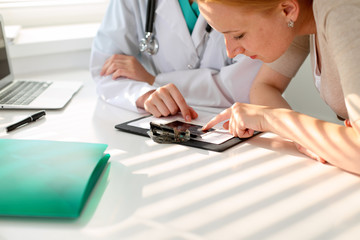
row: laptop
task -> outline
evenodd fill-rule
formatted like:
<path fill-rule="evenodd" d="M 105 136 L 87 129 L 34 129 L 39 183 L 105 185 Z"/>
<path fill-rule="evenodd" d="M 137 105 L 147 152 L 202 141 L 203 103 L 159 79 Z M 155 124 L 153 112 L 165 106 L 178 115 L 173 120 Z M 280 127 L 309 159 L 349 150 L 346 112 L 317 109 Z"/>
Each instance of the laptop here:
<path fill-rule="evenodd" d="M 30 80 L 15 80 L 8 48 L 8 44 L 5 37 L 4 24 L 2 16 L 0 14 L 0 109 L 61 109 L 68 103 L 75 93 L 79 90 L 82 85 L 82 83 L 78 81 L 38 81 Z"/>

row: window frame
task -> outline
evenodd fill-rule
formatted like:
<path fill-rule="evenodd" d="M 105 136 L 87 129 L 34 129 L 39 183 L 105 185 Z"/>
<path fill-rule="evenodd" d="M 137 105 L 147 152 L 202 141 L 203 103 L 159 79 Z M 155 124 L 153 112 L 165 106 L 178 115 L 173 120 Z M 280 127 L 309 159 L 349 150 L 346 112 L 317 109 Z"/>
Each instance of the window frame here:
<path fill-rule="evenodd" d="M 61 25 L 76 24 L 100 22 L 102 19 L 108 6 L 109 0 L 12 0 L 0 0 L 0 11 L 6 25 L 20 25 L 23 27 L 33 27 L 57 25 Z"/>

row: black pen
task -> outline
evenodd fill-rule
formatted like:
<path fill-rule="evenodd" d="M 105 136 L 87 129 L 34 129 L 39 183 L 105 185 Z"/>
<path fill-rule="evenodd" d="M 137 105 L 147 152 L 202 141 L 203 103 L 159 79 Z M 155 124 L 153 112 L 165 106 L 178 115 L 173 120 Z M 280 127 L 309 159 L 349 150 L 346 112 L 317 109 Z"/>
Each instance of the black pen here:
<path fill-rule="evenodd" d="M 17 128 L 29 123 L 33 122 L 44 116 L 45 116 L 46 112 L 43 110 L 42 110 L 30 116 L 25 119 L 11 125 L 6 127 L 6 131 L 9 132 L 16 129 Z"/>

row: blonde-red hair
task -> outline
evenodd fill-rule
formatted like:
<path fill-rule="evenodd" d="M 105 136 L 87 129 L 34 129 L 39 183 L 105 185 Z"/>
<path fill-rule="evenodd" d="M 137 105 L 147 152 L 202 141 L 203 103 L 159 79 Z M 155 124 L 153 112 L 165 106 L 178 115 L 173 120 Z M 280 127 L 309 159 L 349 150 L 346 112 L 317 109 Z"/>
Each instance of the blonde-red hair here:
<path fill-rule="evenodd" d="M 267 12 L 271 12 L 280 4 L 286 0 L 194 0 L 201 3 L 217 3 L 219 4 L 245 8 L 250 11 Z M 313 1 L 314 0 L 297 0 L 297 1 L 301 7 L 302 8 L 311 8 Z"/>
<path fill-rule="evenodd" d="M 197 0 L 197 2 L 210 3 L 216 3 L 220 4 L 233 6 L 244 7 L 248 8 L 249 10 L 262 11 L 270 11 L 276 8 L 283 0 Z"/>

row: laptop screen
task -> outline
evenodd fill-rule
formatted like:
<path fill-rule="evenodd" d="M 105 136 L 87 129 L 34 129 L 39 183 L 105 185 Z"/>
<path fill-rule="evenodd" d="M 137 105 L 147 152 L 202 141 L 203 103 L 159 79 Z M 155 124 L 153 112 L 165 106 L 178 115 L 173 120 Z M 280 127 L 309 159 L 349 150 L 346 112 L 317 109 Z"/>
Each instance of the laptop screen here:
<path fill-rule="evenodd" d="M 3 31 L 2 32 L 3 27 L 1 21 L 0 23 L 0 81 L 10 74 L 10 69 L 9 62 L 7 56 L 5 42 L 6 40 Z"/>

